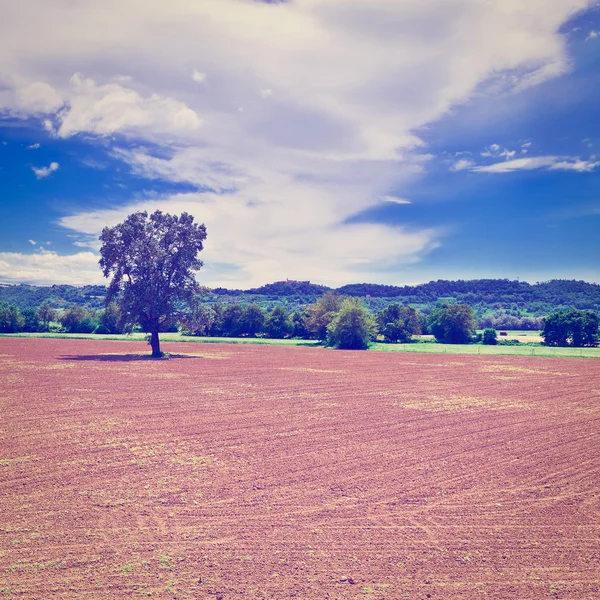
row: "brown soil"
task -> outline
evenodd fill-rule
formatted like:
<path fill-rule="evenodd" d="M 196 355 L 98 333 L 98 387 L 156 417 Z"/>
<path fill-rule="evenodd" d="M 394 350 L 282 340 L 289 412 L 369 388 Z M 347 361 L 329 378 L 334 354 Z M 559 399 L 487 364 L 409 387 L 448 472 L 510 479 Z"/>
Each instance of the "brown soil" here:
<path fill-rule="evenodd" d="M 34 339 L 0 339 L 0 598 L 124 598 L 137 597 L 207 599 L 474 599 L 600 599 L 600 362 L 582 359 L 425 355 L 260 346 L 177 344 L 165 349 L 189 355 L 154 362 L 138 356 L 149 351 L 143 343 Z"/>

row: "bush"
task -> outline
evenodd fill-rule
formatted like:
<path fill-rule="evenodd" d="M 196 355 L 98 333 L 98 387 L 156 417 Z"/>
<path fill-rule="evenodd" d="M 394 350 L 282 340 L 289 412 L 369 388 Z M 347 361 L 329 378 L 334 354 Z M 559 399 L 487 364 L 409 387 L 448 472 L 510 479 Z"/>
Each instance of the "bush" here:
<path fill-rule="evenodd" d="M 341 349 L 367 349 L 370 341 L 376 336 L 376 324 L 374 319 L 370 312 L 362 303 L 358 298 L 349 298 L 344 300 L 339 311 L 335 315 L 333 319 L 327 328 L 327 341 L 328 345 Z"/>
<path fill-rule="evenodd" d="M 497 331 L 492 328 L 486 328 L 483 333 L 483 337 L 482 340 L 484 345 L 497 345 Z"/>
<path fill-rule="evenodd" d="M 515 339 L 511 339 L 509 340 L 499 340 L 497 341 L 497 345 L 502 346 L 517 346 L 521 344 L 520 340 Z"/>

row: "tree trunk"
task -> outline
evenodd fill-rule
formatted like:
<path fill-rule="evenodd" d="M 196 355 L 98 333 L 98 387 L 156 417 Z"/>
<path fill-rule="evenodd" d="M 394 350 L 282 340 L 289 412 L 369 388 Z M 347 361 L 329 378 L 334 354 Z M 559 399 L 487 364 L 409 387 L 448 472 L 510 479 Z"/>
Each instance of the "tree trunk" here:
<path fill-rule="evenodd" d="M 150 343 L 152 350 L 152 358 L 162 358 L 162 353 L 160 349 L 160 344 L 159 335 L 158 331 L 152 331 L 151 334 Z"/>

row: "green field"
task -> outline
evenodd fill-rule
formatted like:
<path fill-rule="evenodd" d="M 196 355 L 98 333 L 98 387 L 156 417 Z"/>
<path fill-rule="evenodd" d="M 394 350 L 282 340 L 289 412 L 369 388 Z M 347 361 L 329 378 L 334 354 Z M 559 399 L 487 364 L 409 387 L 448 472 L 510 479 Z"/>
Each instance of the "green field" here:
<path fill-rule="evenodd" d="M 504 346 L 496 346 L 476 344 L 468 344 L 464 345 L 427 343 L 397 344 L 374 343 L 371 347 L 372 350 L 377 350 L 401 352 L 411 352 L 445 354 L 493 355 L 530 356 L 560 357 L 569 358 L 600 358 L 600 348 L 549 347 L 538 345 Z"/>
<path fill-rule="evenodd" d="M 376 342 L 371 345 L 370 350 L 394 352 L 409 352 L 445 354 L 535 356 L 555 357 L 600 358 L 600 348 L 563 348 L 524 344 L 519 346 L 486 346 L 479 344 L 473 344 L 463 345 L 430 343 L 391 344 Z M 161 333 L 161 343 L 189 342 L 198 343 L 266 344 L 288 346 L 308 346 L 317 347 L 321 344 L 317 341 L 298 339 L 236 338 L 184 336 L 178 333 Z M 127 335 L 78 334 L 56 333 L 20 333 L 18 334 L 0 334 L 0 337 L 76 339 L 128 341 L 144 341 L 147 335 L 139 332 Z M 528 332 L 536 336 L 538 332 Z"/>

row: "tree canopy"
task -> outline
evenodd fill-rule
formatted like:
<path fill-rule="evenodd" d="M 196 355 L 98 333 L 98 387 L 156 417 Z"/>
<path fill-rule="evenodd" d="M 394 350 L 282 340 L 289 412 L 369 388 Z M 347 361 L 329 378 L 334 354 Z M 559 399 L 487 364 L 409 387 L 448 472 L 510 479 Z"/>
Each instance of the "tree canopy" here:
<path fill-rule="evenodd" d="M 567 346 L 569 345 L 577 347 L 590 346 L 597 346 L 599 337 L 599 324 L 600 320 L 594 312 L 590 311 L 583 311 L 582 310 L 562 310 L 554 312 L 545 319 L 542 335 L 545 344 L 551 346 Z"/>
<path fill-rule="evenodd" d="M 446 343 L 461 344 L 470 342 L 472 333 L 475 329 L 475 324 L 473 312 L 470 306 L 463 304 L 446 304 L 438 307 L 432 311 L 429 320 L 429 327 L 436 339 L 440 342 Z"/>
<path fill-rule="evenodd" d="M 371 340 L 375 339 L 376 331 L 376 323 L 370 312 L 358 298 L 347 298 L 344 299 L 338 312 L 335 313 L 333 318 L 327 327 L 327 339 L 328 345 L 343 349 L 367 349 Z"/>
<path fill-rule="evenodd" d="M 180 216 L 167 214 L 158 210 L 150 215 L 146 212 L 138 212 L 128 216 L 125 221 L 113 227 L 105 227 L 100 237 L 102 243 L 100 265 L 106 278 L 111 278 L 106 298 L 107 303 L 115 299 L 118 303 L 123 324 L 131 327 L 136 324 L 149 333 L 153 357 L 161 357 L 159 332 L 173 323 L 177 313 L 193 296 L 198 287 L 194 274 L 203 264 L 198 255 L 206 238 L 206 227 L 202 224 L 194 223 L 194 217 L 184 212 Z"/>

